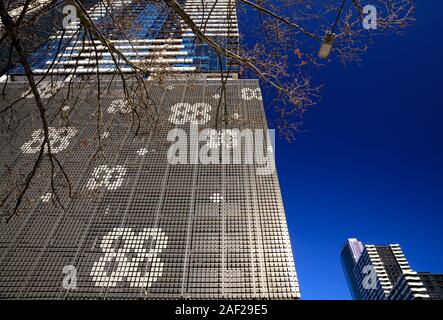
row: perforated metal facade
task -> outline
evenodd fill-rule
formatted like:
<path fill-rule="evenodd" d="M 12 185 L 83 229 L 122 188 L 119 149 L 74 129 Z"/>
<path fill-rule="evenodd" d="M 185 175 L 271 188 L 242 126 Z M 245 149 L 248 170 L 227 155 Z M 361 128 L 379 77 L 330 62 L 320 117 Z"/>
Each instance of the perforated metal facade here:
<path fill-rule="evenodd" d="M 273 299 L 298 298 L 299 292 L 289 236 L 276 173 L 257 174 L 263 164 L 170 164 L 167 154 L 173 142 L 167 141 L 167 134 L 174 128 L 183 129 L 190 138 L 189 114 L 176 115 L 183 108 L 200 112 L 198 129 L 215 128 L 220 132 L 229 129 L 267 129 L 261 94 L 257 80 L 228 80 L 226 88 L 227 113 L 230 121 L 215 121 L 220 100 L 220 81 L 176 82 L 163 86 L 150 85 L 151 98 L 160 106 L 158 124 L 154 127 L 143 122 L 136 136 L 133 127 L 133 113 L 127 113 L 122 91 L 116 80 L 104 97 L 102 108 L 107 130 L 101 133 L 103 153 L 94 158 L 98 144 L 97 120 L 98 104 L 96 82 L 73 82 L 72 96 L 81 91 L 79 98 L 64 100 L 67 95 L 66 84 L 61 82 L 54 97 L 47 84 L 41 85 L 44 103 L 48 108 L 53 149 L 72 183 L 73 197 L 68 197 L 66 183 L 60 171 L 56 170 L 55 181 L 64 210 L 53 202 L 50 177 L 51 164 L 44 160 L 17 216 L 0 223 L 0 298 L 192 298 L 269 298 Z M 39 130 L 41 125 L 34 101 L 31 95 L 18 103 L 12 122 L 13 134 L 5 122 L 1 123 L 0 155 L 1 195 L 15 195 L 14 186 L 25 178 L 36 159 L 41 141 Z M 26 84 L 13 83 L 8 85 L 6 99 L 0 102 L 4 106 L 26 92 Z M 66 289 L 63 284 L 69 265 L 76 269 L 77 287 Z M 14 203 L 11 199 L 3 208 L 2 215 L 6 215 Z M 263 146 L 264 154 L 270 155 L 272 148 L 267 144 Z"/>

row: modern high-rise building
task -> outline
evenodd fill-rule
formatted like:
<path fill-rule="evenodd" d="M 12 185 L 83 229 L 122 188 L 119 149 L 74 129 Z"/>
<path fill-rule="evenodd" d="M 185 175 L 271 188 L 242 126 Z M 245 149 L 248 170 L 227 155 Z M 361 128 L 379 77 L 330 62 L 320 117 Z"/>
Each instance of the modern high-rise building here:
<path fill-rule="evenodd" d="M 267 134 L 268 128 L 258 79 L 238 79 L 238 65 L 224 58 L 220 59 L 207 45 L 199 42 L 188 27 L 159 2 L 115 0 L 112 16 L 102 2 L 90 9 L 91 17 L 99 22 L 102 33 L 134 63 L 153 63 L 146 82 L 152 103 L 158 107 L 154 120 L 137 122 L 131 107 L 143 115 L 144 109 L 129 104 L 125 97 L 123 82 L 111 77 L 103 77 L 99 84 L 92 76 L 87 81 L 82 75 L 111 74 L 116 71 L 110 52 L 75 22 L 63 33 L 73 39 L 64 41 L 60 32 L 32 56 L 32 68 L 36 75 L 53 74 L 38 84 L 43 102 L 47 108 L 52 151 L 63 171 L 46 157 L 41 162 L 15 216 L 9 216 L 16 203 L 18 191 L 35 164 L 43 141 L 43 131 L 28 84 L 18 77 L 8 82 L 1 105 L 5 106 L 19 98 L 9 122 L 0 122 L 0 192 L 2 199 L 0 230 L 0 298 L 71 299 L 75 298 L 192 299 L 240 298 L 245 299 L 298 299 L 300 294 L 283 204 L 273 158 L 274 148 Z M 181 4 L 189 15 L 198 21 L 205 34 L 235 50 L 239 47 L 235 2 L 229 0 L 207 1 L 181 0 Z M 166 69 L 179 76 L 159 82 L 149 77 Z M 128 23 L 123 31 L 110 22 L 119 13 Z M 117 61 L 124 72 L 132 72 L 124 62 Z M 184 73 L 196 76 L 191 80 L 179 79 Z M 20 75 L 23 71 L 17 66 L 9 74 Z M 227 163 L 225 154 L 240 157 Z M 64 49 L 61 54 L 55 45 L 59 40 Z M 220 76 L 221 71 L 230 78 L 222 83 Z M 97 96 L 98 85 L 102 89 L 100 104 Z M 80 35 L 81 45 L 75 42 L 76 31 Z M 99 129 L 98 119 L 105 125 Z"/>
<path fill-rule="evenodd" d="M 398 244 L 384 245 L 364 245 L 354 237 L 347 241 L 342 250 L 341 255 L 341 260 L 345 274 L 353 299 L 360 300 L 394 300 L 443 299 L 443 275 L 437 274 L 418 272 L 414 272 L 410 267 L 399 245 Z"/>
<path fill-rule="evenodd" d="M 236 62 L 223 56 L 219 56 L 206 43 L 199 41 L 187 25 L 171 10 L 155 1 L 133 0 L 113 0 L 111 5 L 104 1 L 97 1 L 87 12 L 88 16 L 103 36 L 133 64 L 142 64 L 149 73 L 177 74 L 202 72 L 206 73 L 206 77 L 211 73 L 220 78 L 220 71 L 232 73 L 236 77 L 240 68 Z M 107 47 L 81 26 L 80 19 L 70 14 L 64 18 L 69 24 L 32 55 L 31 64 L 35 74 L 58 74 L 62 75 L 73 74 L 93 74 L 97 72 L 104 74 L 112 74 L 119 70 L 126 73 L 135 72 L 132 68 Z M 204 34 L 232 52 L 238 52 L 239 38 L 235 0 L 179 0 L 178 2 L 196 25 Z M 19 75 L 23 73 L 23 68 L 19 66 L 8 73 Z"/>
<path fill-rule="evenodd" d="M 345 274 L 348 281 L 351 293 L 355 299 L 370 300 L 381 300 L 386 298 L 400 277 L 412 271 L 399 245 L 398 244 L 384 245 L 369 245 L 365 244 L 363 250 L 361 250 L 361 243 L 356 239 L 349 239 L 343 248 L 341 256 Z M 353 257 L 350 264 L 349 256 Z"/>
<path fill-rule="evenodd" d="M 405 274 L 399 279 L 391 291 L 388 297 L 389 300 L 443 300 L 443 274 L 437 274 L 421 272 L 410 272 L 412 273 Z"/>
<path fill-rule="evenodd" d="M 345 245 L 342 250 L 341 254 L 341 258 L 342 266 L 345 272 L 345 276 L 352 295 L 353 299 L 360 300 L 361 298 L 360 291 L 356 282 L 356 280 L 353 275 L 353 271 L 364 249 L 363 243 L 354 238 L 350 238 Z"/>

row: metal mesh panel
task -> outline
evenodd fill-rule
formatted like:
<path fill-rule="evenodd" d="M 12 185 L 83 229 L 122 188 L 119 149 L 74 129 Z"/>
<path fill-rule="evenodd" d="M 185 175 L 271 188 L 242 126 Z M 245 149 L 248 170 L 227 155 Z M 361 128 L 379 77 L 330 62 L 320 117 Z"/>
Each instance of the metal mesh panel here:
<path fill-rule="evenodd" d="M 19 215 L 0 225 L 0 298 L 178 298 L 298 298 L 299 292 L 288 232 L 276 174 L 258 175 L 261 164 L 205 164 L 199 163 L 169 164 L 167 155 L 172 143 L 167 141 L 167 134 L 174 128 L 181 128 L 191 140 L 190 120 L 173 114 L 178 103 L 193 107 L 204 102 L 207 114 L 199 128 L 236 129 L 267 129 L 260 91 L 256 80 L 229 80 L 226 87 L 227 107 L 219 109 L 220 81 L 175 82 L 162 87 L 150 85 L 151 98 L 160 106 L 159 122 L 155 130 L 143 123 L 138 136 L 132 128 L 133 114 L 115 111 L 121 105 L 114 101 L 123 99 L 121 88 L 115 81 L 109 95 L 103 95 L 102 108 L 107 135 L 103 140 L 102 152 L 94 158 L 98 144 L 97 117 L 99 106 L 94 83 L 75 82 L 71 92 L 82 94 L 64 100 L 68 92 L 65 83 L 53 97 L 44 98 L 54 132 L 63 134 L 62 128 L 73 128 L 66 144 L 60 141 L 57 157 L 72 182 L 73 198 L 68 196 L 65 178 L 56 170 L 55 183 L 59 188 L 59 196 L 65 210 L 55 203 L 51 194 L 50 163 L 45 160 L 25 198 Z M 40 128 L 38 116 L 21 121 L 13 121 L 16 128 L 14 137 L 3 122 L 0 157 L 3 196 L 29 171 L 36 158 L 38 143 L 30 144 L 33 133 Z M 70 265 L 76 268 L 77 288 L 65 289 L 63 268 Z M 22 116 L 35 113 L 34 101 L 30 98 L 20 101 L 15 109 Z M 4 105 L 18 96 L 27 89 L 19 84 L 9 84 Z M 220 120 L 225 111 L 230 117 L 228 123 Z M 4 205 L 3 214 L 15 203 Z"/>

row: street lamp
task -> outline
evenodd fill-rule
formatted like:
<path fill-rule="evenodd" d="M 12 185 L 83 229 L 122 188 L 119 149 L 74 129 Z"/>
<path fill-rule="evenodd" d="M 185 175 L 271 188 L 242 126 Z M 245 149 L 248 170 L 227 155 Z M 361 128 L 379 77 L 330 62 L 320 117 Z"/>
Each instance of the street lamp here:
<path fill-rule="evenodd" d="M 329 33 L 328 31 L 325 36 L 322 43 L 319 51 L 318 56 L 323 59 L 327 59 L 329 56 L 332 50 L 334 39 L 335 41 L 335 34 L 333 33 Z"/>
<path fill-rule="evenodd" d="M 318 56 L 323 59 L 327 59 L 329 56 L 332 50 L 333 45 L 336 36 L 334 32 L 338 22 L 340 16 L 344 6 L 346 0 L 343 0 L 337 16 L 331 32 L 327 32 L 323 40 L 319 51 Z"/>

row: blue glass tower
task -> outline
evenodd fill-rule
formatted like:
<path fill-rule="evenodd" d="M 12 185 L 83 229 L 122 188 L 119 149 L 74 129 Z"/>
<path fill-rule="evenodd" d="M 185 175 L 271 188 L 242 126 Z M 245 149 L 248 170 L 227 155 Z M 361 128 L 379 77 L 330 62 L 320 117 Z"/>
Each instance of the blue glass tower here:
<path fill-rule="evenodd" d="M 341 255 L 341 260 L 342 266 L 344 270 L 346 280 L 350 289 L 353 299 L 357 300 L 361 300 L 361 295 L 357 284 L 355 279 L 353 275 L 353 271 L 364 249 L 363 244 L 355 238 L 351 238 L 347 240 L 347 241 L 342 250 Z"/>
<path fill-rule="evenodd" d="M 162 2 L 155 2 L 135 0 L 118 0 L 110 4 L 101 1 L 88 10 L 88 16 L 94 23 L 98 31 L 108 39 L 132 64 L 145 66 L 146 73 L 197 72 L 216 73 L 221 70 L 235 74 L 239 71 L 238 65 L 223 56 L 218 56 L 215 51 L 206 44 L 198 40 L 186 24 Z M 91 32 L 87 32 L 78 19 L 74 19 L 67 25 L 65 30 L 60 31 L 30 56 L 31 65 L 35 74 L 75 74 L 116 73 L 117 67 L 126 74 L 135 70 L 120 60 L 117 54 L 109 51 Z M 238 30 L 235 3 L 230 1 L 205 1 L 203 6 L 201 1 L 182 1 L 178 2 L 201 30 L 205 34 L 229 50 L 236 52 L 238 47 Z M 8 72 L 12 74 L 22 74 L 23 70 L 20 66 Z"/>

